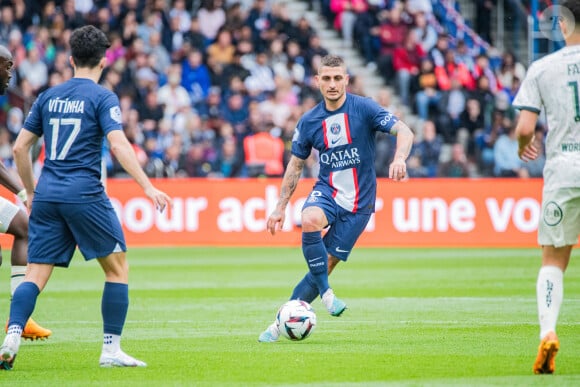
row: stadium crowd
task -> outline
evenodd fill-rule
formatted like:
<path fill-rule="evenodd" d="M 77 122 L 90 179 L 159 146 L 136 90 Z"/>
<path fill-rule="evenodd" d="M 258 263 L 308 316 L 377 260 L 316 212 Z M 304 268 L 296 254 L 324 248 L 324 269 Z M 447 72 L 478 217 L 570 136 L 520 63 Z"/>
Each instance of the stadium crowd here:
<path fill-rule="evenodd" d="M 108 66 L 100 83 L 119 95 L 125 131 L 149 177 L 229 177 L 282 176 L 288 158 L 294 127 L 301 114 L 321 100 L 314 79 L 319 59 L 329 52 L 306 17 L 292 18 L 285 2 L 266 0 L 14 0 L 0 2 L 0 43 L 8 47 L 14 56 L 15 68 L 10 90 L 0 103 L 0 158 L 9 166 L 13 165 L 11 146 L 35 97 L 47 88 L 72 77 L 67 41 L 72 29 L 90 23 L 105 31 L 112 44 L 107 54 Z M 309 0 L 310 8 L 319 10 L 330 27 L 336 28 L 345 43 L 356 49 L 371 69 L 382 75 L 389 86 L 371 97 L 401 117 L 404 113 L 403 105 L 419 118 L 412 129 L 419 134 L 407 167 L 410 177 L 542 176 L 543 159 L 525 165 L 518 159 L 511 102 L 527 69 L 510 52 L 496 53 L 489 41 L 489 27 L 478 21 L 478 35 L 466 25 L 456 1 L 420 0 Z M 377 137 L 377 175 L 386 177 L 394 145 L 388 136 Z M 126 176 L 104 144 L 108 177 Z M 317 175 L 315 153 L 304 172 L 307 177 Z M 356 75 L 352 74 L 350 92 L 362 94 Z M 43 149 L 36 150 L 37 165 L 42 163 Z M 544 134 L 544 126 L 538 126 L 538 137 Z"/>

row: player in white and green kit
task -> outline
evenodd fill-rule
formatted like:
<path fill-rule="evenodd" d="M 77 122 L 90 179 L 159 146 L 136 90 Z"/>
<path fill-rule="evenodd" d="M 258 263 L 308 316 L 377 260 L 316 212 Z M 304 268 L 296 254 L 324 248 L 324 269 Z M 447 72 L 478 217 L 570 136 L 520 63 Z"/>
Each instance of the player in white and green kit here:
<path fill-rule="evenodd" d="M 555 370 L 555 358 L 560 346 L 556 331 L 556 325 L 563 298 L 563 276 L 570 260 L 572 247 L 577 243 L 580 232 L 580 0 L 566 0 L 562 5 L 559 24 L 566 41 L 565 47 L 534 62 L 529 69 L 513 104 L 517 109 L 521 110 L 516 129 L 519 145 L 519 155 L 524 161 L 533 160 L 538 156 L 538 147 L 535 143 L 534 132 L 539 114 L 543 108 L 547 119 L 548 131 L 546 138 L 546 162 L 543 173 L 544 183 L 542 198 L 542 211 L 538 232 L 538 242 L 542 247 L 542 263 L 537 280 L 537 300 L 540 329 L 540 344 L 533 370 L 535 374 L 552 374 Z"/>

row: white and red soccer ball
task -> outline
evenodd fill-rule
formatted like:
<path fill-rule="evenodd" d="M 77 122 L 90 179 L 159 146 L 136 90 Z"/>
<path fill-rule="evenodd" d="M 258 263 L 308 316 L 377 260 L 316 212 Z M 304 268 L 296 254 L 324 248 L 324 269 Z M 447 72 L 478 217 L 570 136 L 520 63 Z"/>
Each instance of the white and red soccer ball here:
<path fill-rule="evenodd" d="M 289 340 L 298 341 L 306 339 L 313 331 L 316 325 L 316 315 L 314 310 L 309 303 L 301 300 L 290 300 L 281 306 L 279 310 L 276 318 L 281 334 Z"/>

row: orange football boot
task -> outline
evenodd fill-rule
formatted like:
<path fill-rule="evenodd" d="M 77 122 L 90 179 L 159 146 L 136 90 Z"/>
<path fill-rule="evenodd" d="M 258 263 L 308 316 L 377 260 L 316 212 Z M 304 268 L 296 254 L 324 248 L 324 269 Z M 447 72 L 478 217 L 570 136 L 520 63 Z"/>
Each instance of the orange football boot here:
<path fill-rule="evenodd" d="M 52 333 L 52 331 L 48 329 L 42 327 L 31 318 L 29 318 L 22 332 L 21 337 L 26 340 L 44 340 L 48 338 Z M 8 327 L 8 321 L 6 324 L 5 331 L 7 331 Z"/>
<path fill-rule="evenodd" d="M 559 349 L 560 345 L 558 338 L 554 332 L 550 332 L 542 339 L 538 349 L 538 353 L 537 357 L 533 366 L 533 372 L 536 374 L 553 374 L 555 370 L 555 358 Z"/>

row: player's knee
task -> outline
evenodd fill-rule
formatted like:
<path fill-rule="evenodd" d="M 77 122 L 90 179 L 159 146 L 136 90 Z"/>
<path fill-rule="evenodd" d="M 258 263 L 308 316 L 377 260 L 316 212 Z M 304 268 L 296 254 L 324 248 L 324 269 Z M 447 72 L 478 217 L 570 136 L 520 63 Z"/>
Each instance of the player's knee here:
<path fill-rule="evenodd" d="M 301 219 L 302 223 L 302 228 L 303 232 L 308 232 L 321 231 L 325 227 L 327 222 L 323 211 L 318 208 L 306 208 L 302 213 Z"/>
<path fill-rule="evenodd" d="M 125 253 L 121 252 L 117 253 L 114 253 L 106 257 L 99 260 L 105 274 L 107 281 L 114 282 L 127 283 L 128 279 L 128 275 L 129 267 L 128 263 L 125 257 Z"/>

